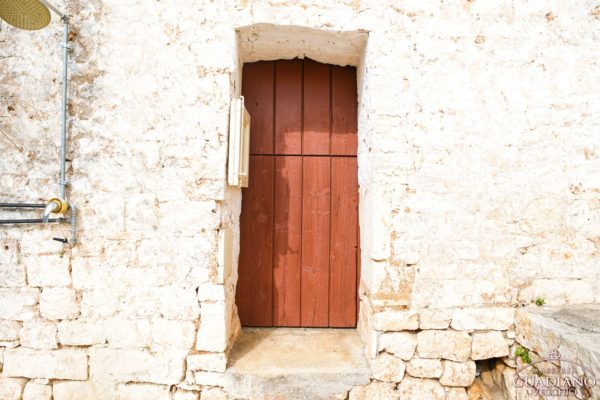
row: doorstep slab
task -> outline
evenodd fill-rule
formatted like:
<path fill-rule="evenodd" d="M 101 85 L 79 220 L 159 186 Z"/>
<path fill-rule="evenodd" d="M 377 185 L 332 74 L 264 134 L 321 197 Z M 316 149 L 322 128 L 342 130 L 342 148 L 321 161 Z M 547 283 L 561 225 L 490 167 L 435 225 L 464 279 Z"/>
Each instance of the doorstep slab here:
<path fill-rule="evenodd" d="M 330 399 L 338 395 L 342 395 L 355 386 L 367 384 L 370 380 L 371 371 L 363 352 L 363 345 L 356 330 L 346 329 L 262 328 L 244 328 L 237 341 L 230 357 L 230 363 L 226 373 L 225 390 L 234 397 L 251 399 L 266 398 L 299 399 Z"/>

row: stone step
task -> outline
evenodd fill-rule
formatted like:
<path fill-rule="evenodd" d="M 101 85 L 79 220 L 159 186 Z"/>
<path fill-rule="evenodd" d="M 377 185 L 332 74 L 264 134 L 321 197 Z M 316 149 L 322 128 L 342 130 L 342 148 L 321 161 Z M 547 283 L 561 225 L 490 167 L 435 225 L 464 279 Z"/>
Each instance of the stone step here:
<path fill-rule="evenodd" d="M 226 373 L 225 389 L 232 397 L 247 399 L 287 399 L 294 400 L 307 399 L 316 400 L 323 399 L 346 398 L 346 393 L 354 386 L 367 384 L 370 380 L 371 371 L 363 352 L 363 346 L 356 330 L 350 329 L 261 328 L 245 328 L 237 341 L 230 358 L 230 365 Z"/>

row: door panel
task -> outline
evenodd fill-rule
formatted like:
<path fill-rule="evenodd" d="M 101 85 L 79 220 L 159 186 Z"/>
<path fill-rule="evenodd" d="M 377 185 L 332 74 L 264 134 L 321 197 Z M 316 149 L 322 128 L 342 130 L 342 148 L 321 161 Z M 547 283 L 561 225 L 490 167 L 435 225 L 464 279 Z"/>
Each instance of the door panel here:
<path fill-rule="evenodd" d="M 303 106 L 304 106 L 303 117 L 303 154 L 310 155 L 329 154 L 330 142 L 330 66 L 325 64 L 318 63 L 311 60 L 305 60 L 304 67 Z"/>
<path fill-rule="evenodd" d="M 273 142 L 273 136 L 274 72 L 274 62 L 261 62 L 257 63 L 245 64 L 242 73 L 244 86 L 245 106 L 251 116 L 251 125 L 250 150 L 251 154 L 270 154 L 274 151 Z"/>
<path fill-rule="evenodd" d="M 329 259 L 330 219 L 331 198 L 330 193 L 330 161 L 328 157 L 304 157 L 303 174 L 303 194 L 302 203 L 303 207 L 302 230 L 302 326 L 328 326 Z"/>
<path fill-rule="evenodd" d="M 331 157 L 331 206 L 332 210 L 331 219 L 330 281 L 329 302 L 329 325 L 333 327 L 341 327 L 354 326 L 356 322 L 356 310 L 349 308 L 346 304 L 356 304 L 357 282 L 356 268 L 347 268 L 348 265 L 356 265 L 358 245 L 358 197 L 357 170 L 356 157 Z"/>
<path fill-rule="evenodd" d="M 242 321 L 251 321 L 252 326 L 273 326 L 273 281 L 272 277 L 273 269 L 273 193 L 274 171 L 274 158 L 267 156 L 250 156 L 250 163 L 251 167 L 248 188 L 242 190 L 242 211 L 240 221 L 240 237 L 241 243 L 238 270 L 239 275 L 236 293 L 236 299 L 239 315 Z"/>
<path fill-rule="evenodd" d="M 331 85 L 332 109 L 331 155 L 356 155 L 357 147 L 357 100 L 356 83 L 356 69 L 352 67 L 346 67 L 332 66 L 332 81 Z"/>
<path fill-rule="evenodd" d="M 356 68 L 331 66 L 306 59 L 302 60 L 264 61 L 244 65 L 242 90 L 251 119 L 251 149 L 249 187 L 242 190 L 242 209 L 240 221 L 241 239 L 236 301 L 243 326 L 334 327 L 355 327 L 357 319 L 358 245 L 358 194 L 356 148 L 357 144 L 356 101 Z"/>
<path fill-rule="evenodd" d="M 302 64 L 301 60 L 282 60 L 275 63 L 275 154 L 301 154 L 302 105 Z"/>
<path fill-rule="evenodd" d="M 274 326 L 300 326 L 300 307 L 301 269 L 302 185 L 302 156 L 282 156 L 275 158 L 275 189 L 274 250 Z"/>

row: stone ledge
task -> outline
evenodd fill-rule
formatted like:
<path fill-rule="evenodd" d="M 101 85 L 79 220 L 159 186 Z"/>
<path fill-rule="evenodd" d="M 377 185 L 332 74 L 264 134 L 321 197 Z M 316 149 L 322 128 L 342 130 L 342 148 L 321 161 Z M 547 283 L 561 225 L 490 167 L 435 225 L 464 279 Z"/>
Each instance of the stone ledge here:
<path fill-rule="evenodd" d="M 4 360 L 3 375 L 10 377 L 21 377 L 34 378 L 55 379 L 86 380 L 88 376 L 88 359 L 85 351 L 78 349 L 35 350 L 19 347 L 14 349 L 7 349 L 4 353 Z"/>
<path fill-rule="evenodd" d="M 355 386 L 368 384 L 370 380 L 371 371 L 363 352 L 363 347 L 356 331 L 347 329 L 305 329 L 265 328 L 263 329 L 244 329 L 236 344 L 231 356 L 230 366 L 224 376 L 224 389 L 237 398 L 247 398 L 278 397 L 289 399 L 328 399 L 335 395 L 344 394 Z"/>
<path fill-rule="evenodd" d="M 563 360 L 572 360 L 589 371 L 595 372 L 600 371 L 600 305 L 574 305 L 559 307 L 534 307 L 518 310 L 516 314 L 516 340 L 521 345 L 543 357 L 547 357 L 550 352 L 558 350 Z M 600 386 L 595 386 L 592 390 L 593 398 L 600 398 Z"/>

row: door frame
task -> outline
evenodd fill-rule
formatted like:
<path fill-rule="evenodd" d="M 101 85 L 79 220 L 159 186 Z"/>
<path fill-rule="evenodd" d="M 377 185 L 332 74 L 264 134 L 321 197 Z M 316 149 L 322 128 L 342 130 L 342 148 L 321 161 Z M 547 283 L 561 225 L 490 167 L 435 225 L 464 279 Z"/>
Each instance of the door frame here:
<path fill-rule="evenodd" d="M 357 167 L 359 188 L 358 211 L 358 222 L 360 238 L 360 253 L 358 258 L 361 266 L 360 270 L 357 306 L 359 310 L 356 330 L 359 332 L 367 353 L 372 355 L 376 350 L 376 333 L 367 318 L 371 307 L 369 280 L 374 278 L 365 261 L 376 262 L 383 259 L 382 254 L 389 252 L 389 243 L 385 228 L 380 226 L 385 210 L 372 208 L 373 200 L 383 194 L 382 188 L 373 184 L 368 147 L 368 133 L 373 126 L 367 117 L 371 108 L 365 95 L 369 78 L 367 67 L 367 45 L 370 31 L 364 29 L 341 31 L 327 31 L 318 28 L 258 23 L 237 28 L 235 38 L 237 51 L 233 63 L 233 72 L 230 79 L 230 97 L 237 97 L 241 95 L 243 63 L 261 60 L 287 59 L 308 57 L 320 62 L 338 65 L 351 65 L 357 67 L 358 129 Z M 241 189 L 225 186 L 222 199 L 226 211 L 222 215 L 219 233 L 218 270 L 218 281 L 225 285 L 222 335 L 227 350 L 231 349 L 242 328 L 236 311 L 235 296 L 240 245 L 240 235 Z"/>

